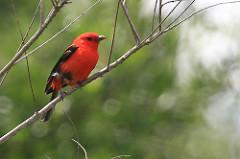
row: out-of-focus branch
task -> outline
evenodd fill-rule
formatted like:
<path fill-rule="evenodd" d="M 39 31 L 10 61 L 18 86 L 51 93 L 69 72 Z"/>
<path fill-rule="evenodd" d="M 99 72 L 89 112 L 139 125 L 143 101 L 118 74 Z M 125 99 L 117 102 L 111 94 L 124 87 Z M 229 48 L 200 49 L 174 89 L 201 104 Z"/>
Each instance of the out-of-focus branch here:
<path fill-rule="evenodd" d="M 129 157 L 131 157 L 131 155 L 119 155 L 111 158 L 112 159 L 119 159 Z"/>
<path fill-rule="evenodd" d="M 38 29 L 32 36 L 21 48 L 15 55 L 0 71 L 0 78 L 3 77 L 6 72 L 11 69 L 11 68 L 14 64 L 16 60 L 17 60 L 23 55 L 25 51 L 27 51 L 30 47 L 39 37 L 44 31 L 47 27 L 50 22 L 51 22 L 58 12 L 65 4 L 70 3 L 70 1 L 68 0 L 59 0 L 57 4 L 58 5 L 55 5 L 49 13 L 44 22 L 42 26 L 38 28 Z"/>
<path fill-rule="evenodd" d="M 137 31 L 135 26 L 130 16 L 129 15 L 128 8 L 127 4 L 125 0 L 119 0 L 121 1 L 121 5 L 123 9 L 125 15 L 127 19 L 133 35 L 137 44 L 140 43 L 141 39 L 138 32 Z"/>
<path fill-rule="evenodd" d="M 84 153 L 85 159 L 88 159 L 88 155 L 86 149 L 85 150 L 84 146 L 81 145 L 80 142 L 79 142 L 74 139 L 71 140 L 76 143 L 83 151 Z"/>
<path fill-rule="evenodd" d="M 74 139 L 71 140 L 75 143 L 83 150 L 85 159 L 89 159 L 88 158 L 87 150 L 83 147 L 85 146 L 82 146 L 82 144 Z M 112 159 L 119 159 L 125 157 L 129 157 L 132 155 L 119 155 L 111 158 Z"/>

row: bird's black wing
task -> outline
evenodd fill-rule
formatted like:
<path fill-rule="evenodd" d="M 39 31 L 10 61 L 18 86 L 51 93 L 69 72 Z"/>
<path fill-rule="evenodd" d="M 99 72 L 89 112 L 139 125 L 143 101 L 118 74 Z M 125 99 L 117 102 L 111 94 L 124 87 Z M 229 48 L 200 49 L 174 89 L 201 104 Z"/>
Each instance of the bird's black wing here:
<path fill-rule="evenodd" d="M 66 49 L 64 53 L 55 65 L 52 70 L 49 77 L 48 76 L 47 84 L 45 89 L 45 93 L 48 94 L 52 92 L 53 91 L 51 87 L 51 84 L 54 77 L 58 72 L 59 74 L 60 69 L 60 65 L 70 57 L 71 57 L 71 56 L 78 48 L 78 46 L 74 45 L 69 46 L 67 49 Z"/>

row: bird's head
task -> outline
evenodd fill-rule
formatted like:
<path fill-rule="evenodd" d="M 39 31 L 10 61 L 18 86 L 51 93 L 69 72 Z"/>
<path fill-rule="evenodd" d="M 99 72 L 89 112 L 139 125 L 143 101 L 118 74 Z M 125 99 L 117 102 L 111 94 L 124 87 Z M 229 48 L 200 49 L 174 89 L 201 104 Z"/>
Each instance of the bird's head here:
<path fill-rule="evenodd" d="M 106 39 L 106 37 L 102 35 L 98 35 L 97 33 L 91 32 L 88 32 L 84 33 L 77 37 L 73 42 L 75 44 L 79 46 L 83 46 L 90 47 L 96 49 L 98 48 L 99 42 L 105 39 Z"/>

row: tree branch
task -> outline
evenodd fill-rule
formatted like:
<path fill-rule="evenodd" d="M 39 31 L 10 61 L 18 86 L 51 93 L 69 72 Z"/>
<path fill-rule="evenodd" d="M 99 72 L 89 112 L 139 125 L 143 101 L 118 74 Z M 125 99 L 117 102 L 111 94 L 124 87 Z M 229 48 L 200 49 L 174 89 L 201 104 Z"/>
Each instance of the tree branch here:
<path fill-rule="evenodd" d="M 11 68 L 14 64 L 16 60 L 17 60 L 23 55 L 25 51 L 30 48 L 30 47 L 39 37 L 44 31 L 47 27 L 50 22 L 51 22 L 58 12 L 65 4 L 69 3 L 69 1 L 67 0 L 60 0 L 58 4 L 52 8 L 52 9 L 49 13 L 42 26 L 43 27 L 39 27 L 37 31 L 34 34 L 29 40 L 26 44 L 24 44 L 21 48 L 9 62 L 1 69 L 0 74 L 0 78 L 3 77 L 6 72 L 11 69 Z"/>
<path fill-rule="evenodd" d="M 109 55 L 108 60 L 107 66 L 109 67 L 110 63 L 111 63 L 111 59 L 114 45 L 115 36 L 117 23 L 119 9 L 120 3 L 121 0 L 118 0 L 116 11 L 115 16 L 113 30 L 112 38 L 111 43 Z"/>
<path fill-rule="evenodd" d="M 156 32 L 156 31 L 160 25 L 155 28 L 154 32 L 151 33 L 153 34 L 149 34 L 152 36 L 152 39 L 148 41 L 151 42 L 151 40 L 154 40 L 164 34 L 174 29 L 186 21 L 190 19 L 196 15 L 201 13 L 209 9 L 219 6 L 223 5 L 230 4 L 240 3 L 240 0 L 237 1 L 223 2 L 214 4 L 203 8 L 198 10 L 179 22 L 175 24 L 171 23 L 171 25 L 169 25 L 164 29 L 160 32 Z M 145 40 L 147 40 L 146 38 Z"/>
<path fill-rule="evenodd" d="M 61 96 L 56 97 L 55 99 L 51 101 L 40 110 L 35 112 L 34 114 L 27 119 L 11 130 L 6 134 L 0 138 L 0 144 L 3 143 L 9 139 L 14 136 L 21 130 L 28 126 L 32 123 L 36 121 L 38 118 L 44 114 L 49 110 L 55 107 L 56 104 L 58 103 L 67 96 L 68 96 L 74 92 L 78 89 L 82 87 L 103 76 L 110 71 L 115 68 L 126 60 L 138 50 L 142 48 L 145 44 L 145 43 L 140 44 L 142 45 L 136 45 L 129 50 L 119 58 L 115 61 L 110 64 L 108 68 L 107 66 L 98 72 L 91 76 L 86 80 L 79 85 L 78 87 L 71 89 L 67 92 Z"/>
<path fill-rule="evenodd" d="M 137 44 L 140 43 L 141 39 L 138 32 L 137 31 L 135 26 L 133 22 L 132 21 L 131 17 L 129 15 L 128 8 L 125 0 L 119 0 L 121 1 L 121 5 L 123 9 L 125 15 L 127 19 L 132 32 L 134 36 L 135 40 Z"/>
<path fill-rule="evenodd" d="M 159 24 L 161 23 L 162 19 L 162 9 L 163 5 L 162 4 L 162 0 L 159 0 Z M 162 27 L 161 24 L 159 27 L 159 31 L 161 31 Z"/>
<path fill-rule="evenodd" d="M 44 22 L 44 0 L 40 0 L 39 3 L 39 11 L 40 23 L 39 24 L 41 28 Z"/>

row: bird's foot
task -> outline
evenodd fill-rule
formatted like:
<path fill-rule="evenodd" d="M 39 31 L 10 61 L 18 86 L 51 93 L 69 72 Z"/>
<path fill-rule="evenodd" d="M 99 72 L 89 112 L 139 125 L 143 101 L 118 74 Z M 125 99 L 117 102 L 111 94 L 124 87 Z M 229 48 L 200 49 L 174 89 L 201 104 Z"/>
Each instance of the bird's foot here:
<path fill-rule="evenodd" d="M 64 91 L 60 91 L 60 97 L 63 102 L 64 98 L 64 97 L 68 94 Z"/>

